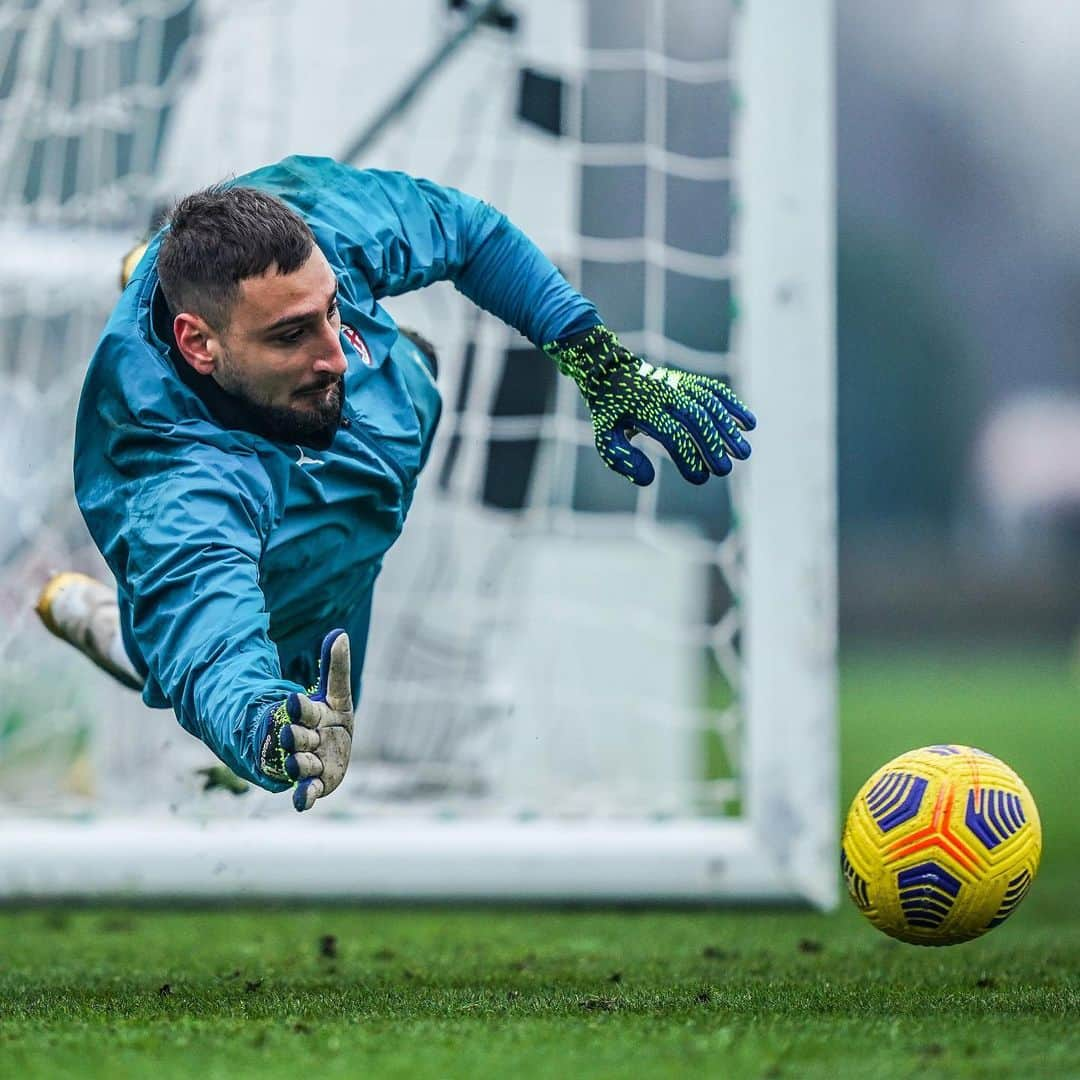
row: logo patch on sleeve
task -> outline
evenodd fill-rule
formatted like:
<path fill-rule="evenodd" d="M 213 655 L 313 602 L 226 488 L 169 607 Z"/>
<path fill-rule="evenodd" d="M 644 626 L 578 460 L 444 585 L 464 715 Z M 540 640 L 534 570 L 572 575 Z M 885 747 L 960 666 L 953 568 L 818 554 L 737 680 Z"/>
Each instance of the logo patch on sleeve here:
<path fill-rule="evenodd" d="M 358 331 L 354 328 L 346 324 L 342 324 L 342 333 L 349 342 L 356 350 L 362 362 L 369 367 L 373 367 L 374 363 L 369 350 L 364 340 Z"/>

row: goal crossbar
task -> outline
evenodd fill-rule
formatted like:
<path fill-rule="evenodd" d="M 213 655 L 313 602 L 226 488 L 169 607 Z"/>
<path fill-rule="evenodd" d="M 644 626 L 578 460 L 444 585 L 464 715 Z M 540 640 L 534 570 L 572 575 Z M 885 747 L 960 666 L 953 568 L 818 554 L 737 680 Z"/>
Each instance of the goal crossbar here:
<path fill-rule="evenodd" d="M 734 821 L 646 823 L 471 822 L 331 821 L 312 826 L 306 822 L 192 823 L 153 819 L 136 823 L 103 821 L 78 824 L 25 822 L 7 830 L 0 866 L 0 894 L 9 899 L 75 897 L 120 900 L 166 896 L 192 900 L 216 897 L 344 898 L 361 901 L 412 899 L 619 902 L 724 902 L 792 901 L 803 889 L 773 858 L 747 823 Z M 801 898 L 824 907 L 831 898 L 822 894 Z"/>

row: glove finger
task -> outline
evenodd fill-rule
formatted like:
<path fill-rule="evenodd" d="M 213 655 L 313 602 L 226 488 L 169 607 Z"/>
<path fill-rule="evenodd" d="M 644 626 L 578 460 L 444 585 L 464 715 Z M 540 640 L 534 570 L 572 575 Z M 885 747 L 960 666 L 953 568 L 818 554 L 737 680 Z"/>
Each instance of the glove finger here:
<path fill-rule="evenodd" d="M 731 454 L 741 460 L 747 459 L 751 453 L 751 446 L 741 433 L 730 413 L 725 408 L 718 420 L 719 431 Z"/>
<path fill-rule="evenodd" d="M 727 407 L 726 401 L 719 391 L 727 388 L 717 380 L 703 380 L 699 384 L 695 384 L 691 399 L 708 417 L 722 439 L 731 455 L 740 460 L 744 460 L 750 456 L 751 447 L 740 430 L 736 419 Z"/>
<path fill-rule="evenodd" d="M 286 699 L 286 710 L 290 720 L 294 723 L 310 728 L 318 727 L 323 716 L 326 706 L 309 698 L 305 695 L 294 692 Z"/>
<path fill-rule="evenodd" d="M 302 812 L 311 808 L 323 792 L 323 785 L 321 780 L 317 778 L 304 780 L 297 784 L 293 791 L 293 803 L 296 810 Z"/>
<path fill-rule="evenodd" d="M 712 417 L 706 409 L 693 401 L 684 407 L 669 406 L 668 411 L 674 420 L 688 431 L 697 444 L 698 449 L 712 473 L 719 476 L 724 476 L 731 472 L 732 463 L 725 450 L 724 442 L 720 430 Z"/>
<path fill-rule="evenodd" d="M 338 628 L 326 633 L 320 648 L 320 656 L 318 668 L 319 676 L 316 688 L 309 696 L 316 701 L 326 701 L 333 646 L 337 639 L 345 633 L 344 629 Z"/>
<path fill-rule="evenodd" d="M 317 749 L 320 743 L 320 734 L 318 728 L 308 728 L 301 725 L 294 725 L 290 724 L 282 727 L 277 738 L 282 748 L 289 752 L 300 751 L 311 751 Z"/>
<path fill-rule="evenodd" d="M 635 421 L 635 426 L 653 438 L 663 446 L 685 480 L 696 485 L 704 484 L 708 479 L 709 471 L 698 447 L 686 429 L 667 413 L 661 413 L 655 422 Z"/>
<path fill-rule="evenodd" d="M 334 712 L 345 713 L 351 716 L 353 709 L 351 689 L 351 657 L 349 636 L 343 631 L 335 631 L 329 652 L 329 660 L 327 667 L 325 701 Z"/>
<path fill-rule="evenodd" d="M 298 780 L 313 777 L 321 776 L 323 772 L 323 763 L 319 755 L 309 752 L 294 753 L 287 756 L 284 763 L 286 772 L 292 780 Z"/>
<path fill-rule="evenodd" d="M 723 403 L 725 409 L 743 431 L 752 431 L 757 427 L 757 421 L 755 415 L 741 400 L 728 385 L 720 380 L 702 377 L 702 381 L 708 390 Z"/>
<path fill-rule="evenodd" d="M 641 450 L 631 445 L 626 431 L 619 427 L 605 432 L 598 433 L 596 437 L 597 450 L 606 465 L 638 486 L 647 486 L 652 483 L 655 473 L 653 465 Z"/>

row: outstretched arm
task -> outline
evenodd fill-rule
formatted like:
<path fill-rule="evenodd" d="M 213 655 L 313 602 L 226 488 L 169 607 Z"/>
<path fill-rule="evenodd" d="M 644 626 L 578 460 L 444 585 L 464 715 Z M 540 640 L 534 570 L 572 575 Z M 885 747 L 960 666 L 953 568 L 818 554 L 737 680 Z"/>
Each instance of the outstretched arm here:
<path fill-rule="evenodd" d="M 131 634 L 146 672 L 165 693 L 183 727 L 203 741 L 236 773 L 272 791 L 289 787 L 288 779 L 270 779 L 260 768 L 260 722 L 270 704 L 303 687 L 282 677 L 277 651 L 268 634 L 269 619 L 258 577 L 267 510 L 262 492 L 255 490 L 243 462 L 224 454 L 187 453 L 182 464 L 148 476 L 129 475 L 118 490 L 80 476 L 77 465 L 76 489 L 85 517 L 131 606 Z"/>

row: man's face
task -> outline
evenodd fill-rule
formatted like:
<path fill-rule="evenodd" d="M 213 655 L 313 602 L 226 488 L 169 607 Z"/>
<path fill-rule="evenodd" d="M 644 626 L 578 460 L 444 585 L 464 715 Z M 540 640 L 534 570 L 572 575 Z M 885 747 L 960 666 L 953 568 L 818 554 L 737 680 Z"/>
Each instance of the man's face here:
<path fill-rule="evenodd" d="M 343 378 L 347 365 L 341 346 L 336 279 L 324 255 L 315 245 L 306 263 L 292 274 L 282 275 L 273 266 L 265 274 L 243 280 L 226 330 L 216 337 L 214 378 L 223 389 L 244 401 L 265 423 L 275 437 L 287 442 L 321 434 L 332 434 L 340 422 L 343 399 Z"/>

